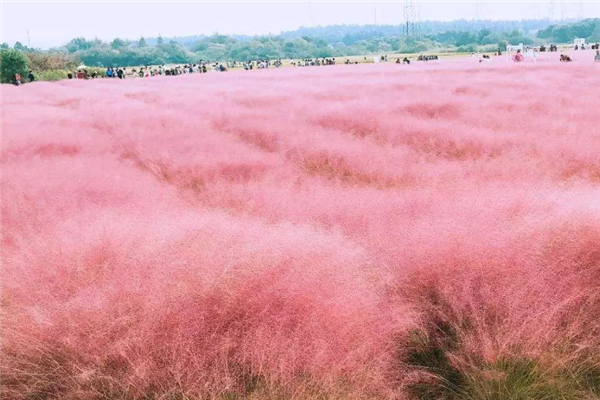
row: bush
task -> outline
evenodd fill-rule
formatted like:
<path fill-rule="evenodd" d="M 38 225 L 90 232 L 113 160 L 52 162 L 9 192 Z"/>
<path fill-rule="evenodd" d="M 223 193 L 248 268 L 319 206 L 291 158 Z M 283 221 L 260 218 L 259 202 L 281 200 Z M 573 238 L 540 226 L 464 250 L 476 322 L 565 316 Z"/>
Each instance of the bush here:
<path fill-rule="evenodd" d="M 67 78 L 68 71 L 64 70 L 48 70 L 46 71 L 33 72 L 36 78 L 36 80 L 43 81 L 56 81 L 64 79 L 68 79 Z"/>
<path fill-rule="evenodd" d="M 37 52 L 33 53 L 24 53 L 28 65 L 31 70 L 35 71 L 58 70 L 63 70 L 76 68 L 77 64 L 76 60 L 63 53 L 48 53 Z"/>
<path fill-rule="evenodd" d="M 479 46 L 478 49 L 481 52 L 497 52 L 498 50 L 498 46 L 495 44 L 491 44 L 493 45 L 487 45 Z"/>
<path fill-rule="evenodd" d="M 457 48 L 457 52 L 462 53 L 472 53 L 477 51 L 477 45 L 473 44 L 469 44 L 471 45 L 466 45 L 460 46 Z"/>
<path fill-rule="evenodd" d="M 28 72 L 28 68 L 27 61 L 21 52 L 14 50 L 9 49 L 5 50 L 2 50 L 0 54 L 0 83 L 7 83 L 11 82 L 13 74 L 19 73 L 24 78 Z"/>

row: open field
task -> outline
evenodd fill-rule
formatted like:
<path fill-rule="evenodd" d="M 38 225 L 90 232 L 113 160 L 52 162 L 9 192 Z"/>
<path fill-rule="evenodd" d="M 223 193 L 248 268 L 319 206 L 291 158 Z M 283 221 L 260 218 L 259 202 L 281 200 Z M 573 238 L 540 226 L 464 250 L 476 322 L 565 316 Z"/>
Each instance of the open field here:
<path fill-rule="evenodd" d="M 409 58 L 412 62 L 416 62 L 419 55 L 438 55 L 440 60 L 449 60 L 469 57 L 474 53 L 454 52 L 444 49 L 434 50 L 416 53 L 396 53 L 392 52 L 372 54 L 347 56 L 339 56 L 335 57 L 338 64 L 344 64 L 345 60 L 349 60 L 351 63 L 370 64 L 374 64 L 374 57 L 380 57 L 384 55 L 388 55 L 388 63 L 394 63 L 397 58 L 401 60 L 405 57 Z M 578 52 L 572 51 L 572 45 L 558 45 L 559 52 L 549 52 L 539 53 L 539 57 L 543 59 L 558 59 L 560 52 L 568 52 L 572 54 L 592 54 L 589 50 Z M 282 59 L 282 67 L 292 67 L 292 62 L 297 62 L 302 59 Z M 495 52 L 489 52 L 484 51 L 476 53 L 480 55 L 484 54 L 493 56 Z M 136 66 L 134 67 L 126 67 L 129 69 L 138 69 L 146 66 Z M 243 70 L 243 66 L 238 66 L 230 70 Z M 167 64 L 166 67 L 174 67 L 182 64 Z M 228 60 L 220 60 L 219 63 L 226 64 Z M 149 65 L 152 67 L 158 67 L 158 65 Z M 215 62 L 208 62 L 209 66 Z"/>
<path fill-rule="evenodd" d="M 451 60 L 462 58 L 470 57 L 473 53 L 462 53 L 454 52 L 443 49 L 437 49 L 440 51 L 430 51 L 418 53 L 385 53 L 388 57 L 387 63 L 393 63 L 398 59 L 402 60 L 405 56 L 413 62 L 417 62 L 418 55 L 438 55 L 440 60 Z M 58 70 L 34 70 L 37 81 L 55 81 L 67 79 L 68 69 Z M 371 54 L 369 55 L 345 56 L 336 57 L 336 64 L 343 64 L 348 59 L 351 63 L 368 64 L 374 64 L 374 57 L 380 57 L 385 54 Z M 559 45 L 559 52 L 569 52 L 577 56 L 581 55 L 585 57 L 590 53 L 593 59 L 593 54 L 588 51 L 579 51 L 581 52 L 570 51 L 573 46 Z M 558 59 L 560 53 L 556 52 L 538 53 L 539 58 L 545 60 L 551 60 Z M 142 68 L 148 67 L 158 69 L 159 65 L 150 64 L 126 67 L 130 78 L 132 69 L 138 71 Z M 90 73 L 95 70 L 99 77 L 103 77 L 107 67 L 88 67 L 84 68 Z M 295 67 L 291 62 L 297 62 L 301 59 L 282 59 L 282 67 Z M 228 67 L 229 71 L 239 70 L 243 70 L 243 63 L 238 62 L 237 67 Z M 178 64 L 169 64 L 163 65 L 167 68 L 172 68 L 185 65 L 185 63 Z M 480 56 L 485 54 L 494 57 L 494 52 L 484 52 L 476 53 Z M 217 63 L 227 64 L 227 60 L 221 60 Z M 71 71 L 75 76 L 77 68 Z M 208 65 L 211 66 L 216 62 L 209 62 Z M 212 72 L 212 68 L 208 68 L 208 72 Z M 276 69 L 273 65 L 271 68 Z"/>
<path fill-rule="evenodd" d="M 556 62 L 480 64 L 471 59 L 400 66 L 394 64 L 296 68 L 130 80 L 66 81 L 2 87 L 2 245 L 0 386 L 3 399 L 24 399 L 399 400 L 503 400 L 598 399 L 600 394 L 600 68 L 589 57 L 568 65 Z"/>

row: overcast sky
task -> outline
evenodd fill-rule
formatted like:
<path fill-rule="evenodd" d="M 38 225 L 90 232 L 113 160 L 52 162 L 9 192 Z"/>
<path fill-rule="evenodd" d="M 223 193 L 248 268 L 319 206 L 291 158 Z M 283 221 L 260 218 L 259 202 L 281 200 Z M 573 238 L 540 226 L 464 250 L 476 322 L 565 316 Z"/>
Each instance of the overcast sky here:
<path fill-rule="evenodd" d="M 2 0 L 1 41 L 13 45 L 16 40 L 28 45 L 27 29 L 32 47 L 45 48 L 62 45 L 74 37 L 97 38 L 110 41 L 116 37 L 134 39 L 141 36 L 152 37 L 161 34 L 165 37 L 220 33 L 227 34 L 274 34 L 304 26 L 343 24 L 400 24 L 403 19 L 403 1 L 395 2 L 254 2 L 250 1 L 232 2 L 126 2 L 95 2 L 89 1 L 67 2 L 44 1 L 28 3 L 23 1 L 9 2 Z M 528 19 L 549 17 L 552 1 L 437 1 L 433 2 L 416 0 L 421 20 L 488 19 Z M 554 1 L 554 18 L 574 18 L 580 16 L 600 18 L 600 0 L 576 1 Z"/>

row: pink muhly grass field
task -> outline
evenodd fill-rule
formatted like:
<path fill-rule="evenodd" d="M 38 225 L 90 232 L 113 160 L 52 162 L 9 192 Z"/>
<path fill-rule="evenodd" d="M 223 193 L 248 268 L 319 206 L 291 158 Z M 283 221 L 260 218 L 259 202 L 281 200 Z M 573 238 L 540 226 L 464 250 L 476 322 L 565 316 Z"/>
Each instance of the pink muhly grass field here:
<path fill-rule="evenodd" d="M 2 87 L 2 183 L 1 398 L 19 399 L 591 399 L 600 394 L 600 66 L 585 62 L 562 65 L 557 62 L 480 64 L 464 60 L 445 63 L 319 67 L 127 80 L 66 81 Z M 513 383 L 521 375 L 531 381 Z"/>

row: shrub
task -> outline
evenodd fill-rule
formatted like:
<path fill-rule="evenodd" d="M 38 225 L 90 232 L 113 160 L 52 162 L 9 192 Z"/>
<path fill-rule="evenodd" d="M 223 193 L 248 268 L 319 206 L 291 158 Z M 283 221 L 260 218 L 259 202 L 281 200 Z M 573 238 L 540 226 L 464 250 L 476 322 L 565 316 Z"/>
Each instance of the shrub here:
<path fill-rule="evenodd" d="M 34 71 L 59 70 L 67 70 L 76 68 L 77 62 L 73 58 L 62 53 L 29 52 L 24 54 L 27 60 L 29 68 Z"/>
<path fill-rule="evenodd" d="M 64 79 L 67 79 L 68 70 L 44 70 L 42 71 L 33 71 L 37 81 L 56 81 Z"/>
<path fill-rule="evenodd" d="M 0 51 L 0 83 L 8 83 L 12 81 L 13 75 L 19 73 L 23 80 L 28 72 L 27 61 L 22 52 L 10 49 L 4 49 Z"/>

